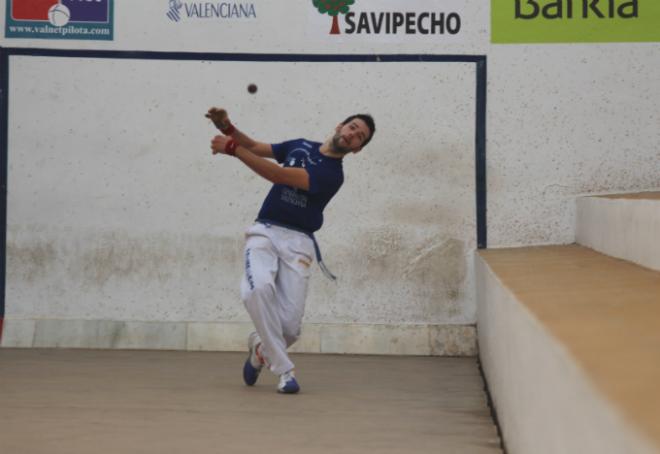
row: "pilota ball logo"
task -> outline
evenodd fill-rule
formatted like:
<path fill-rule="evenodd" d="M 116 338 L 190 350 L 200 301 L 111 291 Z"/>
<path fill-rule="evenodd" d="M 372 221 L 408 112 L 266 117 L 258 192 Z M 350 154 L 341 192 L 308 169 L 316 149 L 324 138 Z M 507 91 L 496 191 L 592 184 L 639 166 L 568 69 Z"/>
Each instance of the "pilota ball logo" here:
<path fill-rule="evenodd" d="M 61 27 L 65 25 L 69 22 L 70 18 L 70 11 L 68 7 L 59 3 L 54 5 L 50 8 L 48 12 L 48 16 L 50 23 L 54 26 Z"/>

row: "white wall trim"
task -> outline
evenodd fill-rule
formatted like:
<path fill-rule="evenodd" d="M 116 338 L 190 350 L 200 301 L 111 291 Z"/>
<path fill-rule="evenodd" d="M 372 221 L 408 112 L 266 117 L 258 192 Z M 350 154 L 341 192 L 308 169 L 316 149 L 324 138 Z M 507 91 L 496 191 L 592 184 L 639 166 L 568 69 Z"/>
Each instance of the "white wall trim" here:
<path fill-rule="evenodd" d="M 254 329 L 250 322 L 152 322 L 130 321 L 49 319 L 10 319 L 6 319 L 1 346 L 9 348 L 49 348 L 152 349 L 206 351 L 246 351 L 246 336 Z M 476 329 L 474 325 L 409 325 L 304 323 L 301 339 L 290 351 L 300 353 L 458 356 L 473 356 L 477 354 L 476 339 Z"/>

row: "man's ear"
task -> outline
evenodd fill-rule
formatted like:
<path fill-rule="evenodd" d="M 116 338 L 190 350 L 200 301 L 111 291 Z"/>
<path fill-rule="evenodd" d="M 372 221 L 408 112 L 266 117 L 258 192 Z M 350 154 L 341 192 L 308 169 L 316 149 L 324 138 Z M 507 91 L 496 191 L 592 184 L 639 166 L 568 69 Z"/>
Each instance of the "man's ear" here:
<path fill-rule="evenodd" d="M 340 123 L 336 126 L 335 131 L 337 134 L 341 129 L 343 125 L 344 124 Z"/>

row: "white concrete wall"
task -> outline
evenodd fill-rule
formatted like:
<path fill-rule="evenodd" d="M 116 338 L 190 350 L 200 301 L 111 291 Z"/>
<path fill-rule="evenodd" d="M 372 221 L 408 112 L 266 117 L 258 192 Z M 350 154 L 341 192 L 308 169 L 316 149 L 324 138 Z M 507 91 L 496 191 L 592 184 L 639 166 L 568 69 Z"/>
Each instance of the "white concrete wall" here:
<path fill-rule="evenodd" d="M 325 280 L 319 274 L 313 279 L 305 322 L 326 326 L 319 351 L 332 351 L 333 338 L 350 336 L 342 351 L 471 354 L 475 352 L 474 328 L 454 330 L 452 326 L 474 323 L 473 275 L 467 259 L 475 247 L 474 158 L 474 64 L 404 63 L 316 63 L 156 62 L 24 57 L 12 57 L 11 88 L 7 309 L 8 321 L 48 319 L 230 324 L 249 320 L 239 301 L 238 285 L 242 272 L 242 233 L 255 217 L 269 185 L 234 160 L 210 155 L 209 142 L 213 130 L 203 114 L 211 103 L 229 106 L 238 127 L 270 143 L 301 136 L 324 141 L 338 122 L 354 111 L 372 111 L 382 131 L 362 153 L 346 160 L 346 185 L 326 211 L 327 226 L 318 236 L 327 263 L 340 277 L 339 285 Z M 50 337 L 57 331 L 35 322 L 34 331 L 10 335 L 33 344 L 80 345 L 78 341 Z M 73 333 L 107 333 L 85 345 L 111 345 L 124 328 L 74 324 Z M 35 104 L 50 119 L 43 132 L 36 133 L 31 126 Z M 384 98 L 374 80 L 397 80 L 397 92 Z M 21 75 L 47 72 L 53 82 L 36 86 Z M 393 103 L 425 134 L 411 135 Z M 256 97 L 245 92 L 246 76 L 261 86 Z M 384 341 L 372 341 L 382 336 L 374 325 L 392 326 Z M 357 332 L 342 330 L 341 325 L 363 325 Z M 227 347 L 209 334 L 208 344 Z M 329 95 L 319 97 L 319 80 Z M 400 337 L 406 338 L 403 349 L 396 345 Z M 174 345 L 168 338 L 162 342 L 164 348 Z M 355 80 L 340 77 L 348 71 Z M 406 326 L 416 327 L 414 336 Z"/>
<path fill-rule="evenodd" d="M 571 243 L 575 241 L 575 197 L 583 194 L 656 189 L 660 187 L 660 109 L 660 88 L 656 76 L 660 70 L 659 43 L 623 44 L 590 44 L 518 46 L 493 46 L 489 52 L 488 181 L 489 246 Z"/>
<path fill-rule="evenodd" d="M 272 142 L 302 136 L 322 140 L 342 117 L 357 110 L 374 113 L 379 131 L 364 153 L 346 160 L 347 183 L 326 211 L 327 225 L 319 235 L 327 263 L 342 278 L 336 286 L 315 273 L 305 321 L 327 328 L 361 327 L 352 339 L 358 345 L 383 326 L 415 329 L 420 341 L 404 336 L 424 354 L 440 341 L 435 351 L 469 355 L 475 351 L 474 329 L 448 330 L 476 323 L 472 252 L 475 247 L 474 154 L 474 65 L 450 63 L 324 63 L 320 64 L 172 62 L 11 57 L 7 318 L 24 321 L 23 343 L 35 343 L 30 329 L 43 319 L 191 323 L 244 323 L 248 320 L 237 298 L 243 230 L 255 215 L 269 185 L 234 161 L 209 156 L 208 141 L 213 131 L 201 115 L 210 104 L 228 106 L 237 124 L 258 138 Z M 657 166 L 660 156 L 658 58 L 659 44 L 490 46 L 489 4 L 482 0 L 358 1 L 354 8 L 457 10 L 463 19 L 461 33 L 451 36 L 329 36 L 330 17 L 321 15 L 305 0 L 282 3 L 254 0 L 258 17 L 245 20 L 182 19 L 178 24 L 166 19 L 167 0 L 115 1 L 115 41 L 65 41 L 1 39 L 2 46 L 134 50 L 265 53 L 471 54 L 488 56 L 488 228 L 490 246 L 574 242 L 574 196 L 591 192 L 660 188 Z M 392 328 L 377 351 L 397 351 L 400 333 Z M 248 82 L 258 83 L 259 91 L 253 97 L 244 90 Z M 226 345 L 209 337 L 207 345 Z"/>

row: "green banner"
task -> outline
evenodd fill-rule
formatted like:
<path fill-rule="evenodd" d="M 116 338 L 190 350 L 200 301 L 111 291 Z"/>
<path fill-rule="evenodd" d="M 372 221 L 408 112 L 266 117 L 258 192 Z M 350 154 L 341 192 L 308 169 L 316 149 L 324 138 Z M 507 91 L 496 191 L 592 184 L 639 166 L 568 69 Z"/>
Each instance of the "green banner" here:
<path fill-rule="evenodd" d="M 492 43 L 575 43 L 618 42 L 660 42 L 660 0 L 491 0 Z"/>

